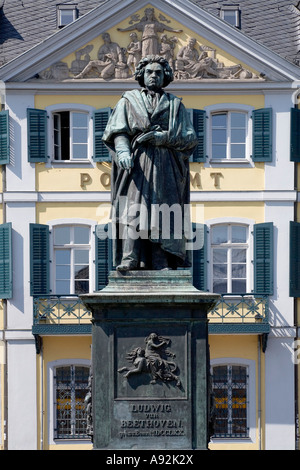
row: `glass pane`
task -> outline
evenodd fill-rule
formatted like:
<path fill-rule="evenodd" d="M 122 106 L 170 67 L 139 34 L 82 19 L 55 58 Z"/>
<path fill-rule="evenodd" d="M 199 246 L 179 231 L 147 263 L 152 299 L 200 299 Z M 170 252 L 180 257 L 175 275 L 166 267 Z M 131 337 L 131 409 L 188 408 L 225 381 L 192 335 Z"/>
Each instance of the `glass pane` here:
<path fill-rule="evenodd" d="M 89 281 L 75 281 L 75 294 L 79 295 L 81 294 L 88 293 L 89 291 Z"/>
<path fill-rule="evenodd" d="M 70 278 L 70 265 L 57 265 L 56 268 L 56 279 L 59 280 L 69 280 Z"/>
<path fill-rule="evenodd" d="M 54 244 L 57 245 L 62 245 L 69 244 L 70 242 L 70 227 L 56 227 L 54 230 Z"/>
<path fill-rule="evenodd" d="M 247 374 L 247 368 L 243 366 L 232 365 L 232 380 L 236 383 L 241 383 L 246 384 Z"/>
<path fill-rule="evenodd" d="M 212 243 L 215 244 L 225 243 L 228 241 L 227 226 L 221 225 L 219 226 L 217 226 L 213 227 L 212 232 Z"/>
<path fill-rule="evenodd" d="M 239 280 L 232 280 L 232 293 L 245 293 L 246 291 L 246 280 L 241 280 L 241 279 Z"/>
<path fill-rule="evenodd" d="M 70 294 L 70 281 L 65 281 L 59 280 L 57 281 L 56 282 L 56 295 L 66 295 Z"/>
<path fill-rule="evenodd" d="M 246 155 L 245 154 L 245 144 L 232 144 L 231 147 L 231 158 L 242 158 L 244 159 Z"/>
<path fill-rule="evenodd" d="M 212 147 L 212 158 L 217 159 L 225 159 L 226 157 L 226 145 L 220 144 L 213 144 Z"/>
<path fill-rule="evenodd" d="M 90 233 L 90 229 L 87 227 L 74 227 L 74 243 L 77 244 L 89 244 Z"/>
<path fill-rule="evenodd" d="M 87 126 L 87 114 L 83 113 L 78 113 L 74 112 L 72 113 L 73 121 L 73 128 L 77 127 L 86 128 Z"/>
<path fill-rule="evenodd" d="M 62 264 L 70 264 L 70 250 L 56 250 L 56 263 L 57 265 Z"/>
<path fill-rule="evenodd" d="M 89 267 L 88 265 L 84 266 L 80 265 L 76 265 L 75 268 L 75 279 L 83 279 L 88 280 L 89 278 Z"/>
<path fill-rule="evenodd" d="M 74 256 L 75 264 L 88 264 L 89 262 L 89 251 L 87 250 L 77 250 L 77 248 L 74 252 Z"/>
<path fill-rule="evenodd" d="M 216 263 L 227 263 L 227 249 L 214 249 L 213 252 L 213 262 Z"/>
<path fill-rule="evenodd" d="M 231 134 L 231 142 L 234 143 L 244 143 L 246 138 L 246 133 L 245 129 L 232 129 Z"/>
<path fill-rule="evenodd" d="M 233 264 L 232 267 L 232 277 L 235 278 L 244 278 L 245 280 L 246 274 L 246 265 L 244 264 Z"/>
<path fill-rule="evenodd" d="M 72 10 L 60 10 L 60 17 L 61 25 L 66 25 L 74 21 L 73 11 Z"/>
<path fill-rule="evenodd" d="M 247 228 L 242 226 L 232 226 L 232 243 L 246 243 L 247 241 Z"/>
<path fill-rule="evenodd" d="M 221 280 L 214 280 L 213 283 L 213 291 L 214 293 L 218 293 L 222 294 L 227 293 L 227 281 Z"/>
<path fill-rule="evenodd" d="M 246 250 L 244 249 L 232 249 L 232 262 L 235 263 L 239 262 L 240 263 L 246 263 Z"/>
<path fill-rule="evenodd" d="M 226 128 L 227 118 L 227 114 L 225 113 L 221 114 L 216 114 L 212 115 L 212 126 L 215 127 L 221 127 Z"/>
<path fill-rule="evenodd" d="M 243 113 L 233 113 L 235 112 L 231 113 L 231 127 L 233 128 L 237 128 L 237 127 L 241 128 L 245 128 L 246 126 L 246 115 Z"/>
<path fill-rule="evenodd" d="M 213 269 L 213 275 L 214 279 L 226 279 L 227 277 L 227 264 L 214 264 Z"/>
<path fill-rule="evenodd" d="M 76 143 L 85 143 L 87 142 L 88 132 L 87 134 L 87 129 L 74 129 L 73 132 L 73 142 Z"/>
<path fill-rule="evenodd" d="M 225 143 L 226 145 L 227 138 L 226 134 L 226 130 L 220 129 L 214 129 L 212 133 L 212 141 L 214 144 Z"/>
<path fill-rule="evenodd" d="M 87 144 L 73 144 L 73 158 L 76 159 L 83 159 L 87 158 Z"/>
<path fill-rule="evenodd" d="M 231 10 L 223 10 L 224 20 L 233 26 L 237 26 L 236 17 L 236 12 Z"/>

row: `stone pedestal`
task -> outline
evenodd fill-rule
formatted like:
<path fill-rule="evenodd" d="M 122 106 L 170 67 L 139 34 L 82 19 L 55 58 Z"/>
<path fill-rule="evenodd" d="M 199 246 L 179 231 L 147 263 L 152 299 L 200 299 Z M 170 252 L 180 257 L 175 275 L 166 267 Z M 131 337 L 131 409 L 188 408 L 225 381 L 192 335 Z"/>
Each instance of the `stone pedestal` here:
<path fill-rule="evenodd" d="M 92 376 L 93 438 L 94 449 L 207 449 L 210 432 L 209 427 L 210 413 L 209 390 L 209 360 L 207 314 L 220 296 L 199 291 L 192 286 L 190 272 L 185 270 L 174 271 L 133 271 L 126 273 L 112 272 L 107 287 L 97 293 L 81 296 L 86 307 L 92 311 Z"/>

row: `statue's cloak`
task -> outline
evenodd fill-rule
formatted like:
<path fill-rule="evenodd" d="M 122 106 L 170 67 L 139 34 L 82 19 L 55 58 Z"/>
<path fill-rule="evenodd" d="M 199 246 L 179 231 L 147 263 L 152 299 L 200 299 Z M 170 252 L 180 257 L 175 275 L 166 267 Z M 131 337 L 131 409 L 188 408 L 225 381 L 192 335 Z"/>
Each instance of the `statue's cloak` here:
<path fill-rule="evenodd" d="M 163 92 L 154 111 L 149 105 L 144 89 L 125 92 L 111 114 L 102 139 L 112 153 L 112 213 L 115 230 L 114 264 L 119 265 L 122 251 L 120 236 L 120 225 L 137 224 L 142 237 L 160 244 L 162 249 L 171 254 L 177 259 L 177 266 L 185 266 L 189 265 L 186 249 L 186 231 L 189 225 L 190 182 L 189 173 L 189 159 L 197 144 L 197 138 L 188 114 L 180 99 L 171 94 Z M 130 171 L 121 169 L 117 166 L 114 142 L 115 135 L 126 134 L 130 140 L 134 166 Z M 155 146 L 149 143 L 139 143 L 138 138 L 152 130 L 161 130 L 167 132 L 166 144 L 162 146 Z M 166 218 L 171 213 L 174 208 L 174 222 L 171 228 Z M 159 217 L 158 208 L 167 212 L 162 212 L 163 216 Z M 139 214 L 135 211 L 141 207 Z"/>

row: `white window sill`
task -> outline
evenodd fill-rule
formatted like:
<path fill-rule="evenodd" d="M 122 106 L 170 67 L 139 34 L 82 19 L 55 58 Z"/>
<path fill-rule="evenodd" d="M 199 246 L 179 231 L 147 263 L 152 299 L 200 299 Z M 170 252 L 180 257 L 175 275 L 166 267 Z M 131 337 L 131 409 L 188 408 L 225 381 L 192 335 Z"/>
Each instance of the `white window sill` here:
<path fill-rule="evenodd" d="M 211 159 L 209 160 L 208 160 L 211 165 L 217 165 L 215 166 L 226 165 L 248 165 L 253 164 L 251 163 L 253 162 L 248 159 L 214 159 L 216 160 Z"/>
<path fill-rule="evenodd" d="M 50 167 L 54 168 L 63 167 L 74 167 L 78 166 L 80 167 L 84 166 L 95 167 L 96 164 L 97 163 L 89 159 L 84 159 L 86 160 L 52 160 L 47 163 L 46 166 L 50 168 Z"/>

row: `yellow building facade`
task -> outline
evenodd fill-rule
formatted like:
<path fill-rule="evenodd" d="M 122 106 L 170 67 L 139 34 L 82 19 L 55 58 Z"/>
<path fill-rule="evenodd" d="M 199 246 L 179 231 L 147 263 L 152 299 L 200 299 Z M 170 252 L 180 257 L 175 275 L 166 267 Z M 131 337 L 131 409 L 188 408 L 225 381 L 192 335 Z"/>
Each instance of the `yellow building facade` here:
<path fill-rule="evenodd" d="M 80 302 L 79 293 L 96 291 L 103 286 L 111 266 L 109 244 L 98 246 L 96 236 L 97 228 L 110 222 L 111 157 L 97 150 L 96 112 L 113 109 L 124 91 L 138 87 L 125 62 L 119 70 L 113 62 L 109 78 L 95 65 L 104 42 L 103 34 L 108 32 L 111 40 L 126 52 L 134 26 L 139 40 L 142 32 L 140 24 L 147 9 L 154 9 L 155 21 L 160 24 L 159 37 L 165 32 L 171 48 L 175 79 L 166 91 L 180 97 L 188 110 L 198 133 L 200 153 L 190 160 L 191 221 L 204 229 L 204 245 L 194 259 L 193 280 L 201 290 L 221 293 L 221 300 L 209 315 L 209 343 L 216 412 L 215 432 L 208 447 L 213 450 L 248 450 L 293 449 L 297 446 L 296 431 L 295 386 L 297 382 L 295 354 L 297 301 L 290 293 L 290 223 L 299 221 L 299 177 L 295 188 L 296 163 L 291 158 L 291 108 L 296 108 L 300 74 L 297 68 L 235 29 L 190 2 L 151 1 L 107 2 L 0 69 L 0 78 L 5 83 L 6 97 L 2 112 L 9 112 L 9 162 L 1 164 L 1 240 L 11 282 L 2 282 L 2 300 L 0 312 L 1 348 L 1 447 L 11 449 L 60 450 L 91 449 L 92 444 L 85 431 L 84 403 L 91 357 L 91 317 Z M 198 53 L 209 57 L 194 77 L 178 59 L 180 50 L 188 45 L 194 37 Z M 80 69 L 93 61 L 95 66 L 84 77 L 76 78 Z M 201 111 L 202 120 L 196 121 L 197 111 Z M 11 244 L 5 245 L 6 236 Z"/>

